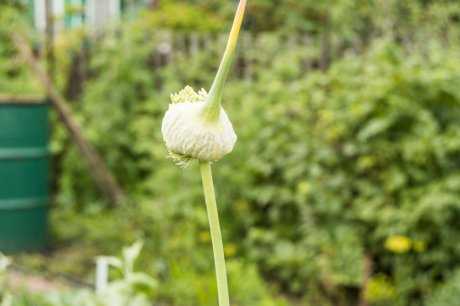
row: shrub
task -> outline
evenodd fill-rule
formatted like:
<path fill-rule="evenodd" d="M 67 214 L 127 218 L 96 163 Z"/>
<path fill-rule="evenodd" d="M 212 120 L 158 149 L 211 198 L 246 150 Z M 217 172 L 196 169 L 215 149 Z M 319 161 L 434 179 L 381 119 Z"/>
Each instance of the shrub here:
<path fill-rule="evenodd" d="M 244 291 L 235 294 L 242 306 L 248 301 L 273 299 L 258 277 L 258 269 L 288 292 L 302 296 L 316 304 L 355 305 L 364 286 L 369 300 L 377 304 L 414 305 L 445 299 L 452 279 L 449 272 L 458 268 L 460 251 L 455 239 L 460 233 L 458 227 L 460 178 L 458 174 L 460 156 L 460 63 L 458 48 L 445 46 L 431 40 L 406 44 L 410 49 L 386 40 L 377 41 L 363 55 L 351 54 L 337 61 L 326 71 L 305 70 L 305 58 L 318 52 L 315 46 L 289 45 L 279 34 L 261 34 L 255 38 L 252 50 L 245 50 L 252 64 L 252 80 L 233 79 L 225 93 L 226 106 L 241 140 L 226 162 L 217 166 L 217 188 L 222 191 L 221 198 L 225 240 L 232 245 L 236 264 L 234 279 L 248 278 L 256 296 Z M 67 139 L 58 126 L 53 141 L 55 152 L 63 156 L 56 209 L 53 213 L 57 244 L 65 249 L 65 242 L 85 238 L 73 256 L 58 254 L 87 261 L 98 250 L 114 250 L 140 236 L 147 238 L 146 255 L 140 262 L 143 267 L 160 277 L 160 300 L 179 303 L 184 297 L 193 305 L 212 305 L 205 293 L 212 290 L 212 264 L 209 260 L 206 216 L 203 209 L 199 182 L 194 170 L 179 172 L 166 160 L 159 127 L 170 93 L 178 91 L 187 80 L 196 88 L 209 83 L 217 64 L 218 44 L 211 44 L 207 50 L 195 54 L 177 53 L 172 65 L 154 65 L 152 58 L 159 44 L 153 30 L 145 22 L 134 22 L 125 29 L 96 43 L 90 65 L 92 74 L 86 85 L 81 103 L 74 105 L 87 135 L 102 153 L 135 204 L 109 211 L 101 200 L 75 148 L 66 144 Z M 365 262 L 371 262 L 373 274 L 366 285 Z M 192 277 L 195 288 L 186 287 Z M 80 259 L 82 250 L 90 253 Z M 245 290 L 237 283 L 234 290 Z M 445 279 L 447 284 L 438 288 Z"/>
<path fill-rule="evenodd" d="M 20 19 L 17 10 L 0 4 L 0 41 L 2 42 L 0 45 L 0 95 L 39 95 L 43 94 L 43 90 L 41 90 L 38 83 L 31 75 L 28 71 L 26 66 L 20 60 L 18 52 L 12 43 L 9 36 L 13 31 L 19 31 L 24 30 L 24 23 L 18 22 Z M 24 33 L 28 34 L 27 32 L 23 31 Z"/>
<path fill-rule="evenodd" d="M 452 306 L 457 305 L 460 297 L 460 274 L 457 268 L 448 278 L 446 282 L 434 290 L 433 295 L 429 299 L 427 305 L 430 306 Z"/>
<path fill-rule="evenodd" d="M 459 212 L 458 175 L 460 144 L 458 140 L 460 108 L 460 61 L 453 48 L 444 48 L 431 41 L 417 51 L 410 52 L 388 41 L 377 42 L 364 56 L 350 55 L 337 62 L 326 72 L 304 72 L 302 64 L 304 48 L 288 46 L 272 49 L 270 45 L 278 45 L 276 35 L 260 35 L 254 48 L 254 79 L 250 81 L 234 79 L 225 94 L 226 104 L 236 127 L 241 141 L 226 163 L 217 166 L 217 188 L 223 192 L 222 200 L 226 240 L 238 246 L 238 255 L 243 255 L 258 263 L 264 273 L 277 280 L 289 291 L 329 301 L 344 300 L 355 301 L 363 284 L 365 259 L 372 261 L 374 273 L 384 276 L 387 287 L 396 288 L 396 302 L 401 305 L 419 305 L 430 293 L 434 284 L 456 265 L 459 251 L 452 239 L 459 234 L 455 221 Z M 179 173 L 166 160 L 159 130 L 161 115 L 167 106 L 168 93 L 177 91 L 185 80 L 194 80 L 195 87 L 208 83 L 216 63 L 209 62 L 217 48 L 189 57 L 178 56 L 173 64 L 153 71 L 147 64 L 156 42 L 145 44 L 145 31 L 142 35 L 122 35 L 115 41 L 108 39 L 93 60 L 94 78 L 88 83 L 79 112 L 89 137 L 104 155 L 132 198 L 144 203 L 150 202 L 157 211 L 168 208 L 168 221 L 159 222 L 168 228 L 167 222 L 184 222 L 188 219 L 186 235 L 175 242 L 164 228 L 151 232 L 163 243 L 196 245 L 206 217 L 193 207 L 201 203 L 199 184 L 192 170 Z M 72 148 L 65 155 L 59 202 L 69 204 L 94 202 L 94 189 Z M 385 243 L 392 237 L 404 237 L 407 247 L 401 252 L 395 252 Z M 195 187 L 184 191 L 183 185 Z"/>

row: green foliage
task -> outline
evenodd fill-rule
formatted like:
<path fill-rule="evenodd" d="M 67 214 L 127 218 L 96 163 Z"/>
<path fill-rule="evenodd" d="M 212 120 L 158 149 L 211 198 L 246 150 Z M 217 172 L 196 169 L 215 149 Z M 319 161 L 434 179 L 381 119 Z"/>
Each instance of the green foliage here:
<path fill-rule="evenodd" d="M 357 35 L 363 35 L 369 38 L 374 34 L 391 29 L 398 35 L 402 33 L 411 33 L 416 35 L 420 28 L 428 26 L 438 34 L 443 33 L 447 27 L 453 23 L 458 26 L 459 21 L 460 5 L 456 0 L 433 1 L 419 0 L 407 0 L 403 1 L 393 0 L 382 1 L 376 0 L 329 0 L 325 1 L 307 0 L 288 0 L 283 2 L 266 0 L 253 0 L 247 3 L 249 7 L 247 22 L 251 31 L 263 32 L 270 31 L 303 32 L 315 34 L 334 34 L 351 40 Z M 211 21 L 214 25 L 206 29 L 215 29 L 220 18 L 220 24 L 226 24 L 221 20 L 230 20 L 233 16 L 235 1 L 197 0 L 187 1 L 187 5 L 177 0 L 162 0 L 159 7 L 155 8 L 155 16 L 162 21 L 161 25 L 167 25 L 175 28 L 179 25 L 188 23 L 193 29 L 197 23 L 204 24 L 200 17 Z M 181 9 L 183 9 L 184 14 L 177 14 Z M 208 12 L 217 12 L 217 16 Z"/>
<path fill-rule="evenodd" d="M 376 276 L 371 278 L 368 283 L 366 288 L 365 295 L 366 300 L 374 305 L 384 305 L 388 304 L 393 303 L 396 297 L 396 290 L 389 280 L 385 276 L 381 275 Z"/>
<path fill-rule="evenodd" d="M 158 285 L 157 280 L 142 272 L 135 271 L 134 266 L 135 262 L 139 255 L 142 247 L 142 243 L 138 242 L 131 246 L 124 248 L 121 257 L 105 257 L 104 259 L 112 266 L 119 270 L 122 276 L 117 279 L 108 281 L 106 288 L 101 288 L 100 292 L 94 292 L 88 289 L 70 290 L 63 292 L 55 292 L 44 294 L 33 294 L 31 295 L 26 292 L 23 296 L 17 295 L 13 298 L 8 306 L 27 306 L 31 305 L 38 306 L 77 306 L 81 305 L 90 306 L 124 306 L 128 305 L 139 306 L 150 306 L 153 299 L 156 294 Z"/>
<path fill-rule="evenodd" d="M 10 36 L 13 33 L 21 33 L 25 36 L 29 33 L 25 30 L 26 28 L 23 18 L 19 15 L 17 10 L 10 7 L 0 7 L 0 63 L 0 95 L 39 95 L 43 92 L 27 70 L 27 67 L 22 63 L 18 52 L 11 41 Z"/>
<path fill-rule="evenodd" d="M 455 238 L 460 234 L 457 222 L 460 211 L 460 140 L 460 63 L 458 42 L 443 34 L 455 30 L 459 4 L 453 1 L 334 1 L 288 1 L 280 8 L 274 1 L 253 0 L 248 22 L 259 31 L 278 28 L 313 33 L 312 45 L 290 44 L 284 35 L 266 32 L 255 37 L 251 49 L 241 49 L 252 68 L 252 79 L 231 79 L 224 93 L 225 105 L 240 138 L 235 151 L 215 167 L 229 268 L 232 294 L 237 305 L 284 305 L 276 293 L 279 289 L 303 298 L 312 305 L 357 305 L 362 288 L 371 305 L 448 305 L 451 298 L 454 303 L 456 277 L 449 272 L 459 268 L 460 249 Z M 218 30 L 215 20 L 203 16 L 219 7 L 223 16 L 231 5 L 199 0 L 186 5 L 164 0 L 163 8 L 94 43 L 90 66 L 91 73 L 80 102 L 73 105 L 87 136 L 103 155 L 132 200 L 130 206 L 110 210 L 101 199 L 76 148 L 71 145 L 61 126 L 57 125 L 53 139 L 53 152 L 61 158 L 58 194 L 52 216 L 56 250 L 47 260 L 40 255 L 20 257 L 20 263 L 88 277 L 92 271 L 92 258 L 101 254 L 110 254 L 141 237 L 145 242 L 145 253 L 139 257 L 139 267 L 157 279 L 159 286 L 155 298 L 165 305 L 215 305 L 216 292 L 206 214 L 197 169 L 178 170 L 167 157 L 160 132 L 161 119 L 168 105 L 169 95 L 189 84 L 197 89 L 210 86 L 223 46 L 210 42 L 206 50 L 193 54 L 176 52 L 170 66 L 155 62 L 158 50 L 166 46 L 155 28 L 161 24 L 175 29 Z M 325 71 L 306 70 L 305 61 L 321 57 L 318 37 L 343 38 L 339 45 L 345 47 L 352 41 L 367 42 L 375 32 L 386 38 L 361 46 L 365 54 L 348 53 Z M 165 11 L 182 5 L 189 16 L 180 20 Z M 365 261 L 372 261 L 373 275 L 365 285 Z M 261 279 L 260 274 L 275 284 L 275 289 Z M 62 52 L 58 61 L 65 62 L 67 54 Z"/>
<path fill-rule="evenodd" d="M 159 28 L 166 29 L 164 28 L 173 29 L 179 31 L 205 31 L 213 32 L 222 30 L 222 22 L 220 18 L 212 14 L 211 12 L 196 6 L 182 2 L 171 3 L 161 4 L 160 8 L 155 10 L 145 12 L 141 17 L 150 26 L 157 29 Z"/>
<path fill-rule="evenodd" d="M 446 283 L 440 286 L 435 290 L 433 294 L 428 301 L 427 306 L 452 306 L 457 305 L 460 298 L 460 270 L 456 269 L 458 270 L 453 271 L 452 275 L 447 279 Z"/>
<path fill-rule="evenodd" d="M 101 292 L 94 293 L 86 290 L 63 295 L 59 293 L 53 296 L 45 297 L 50 305 L 71 305 L 118 306 L 130 305 L 141 306 L 149 306 L 156 294 L 158 284 L 157 280 L 142 272 L 138 272 L 134 270 L 134 264 L 140 253 L 143 244 L 138 242 L 129 247 L 123 249 L 121 258 L 113 257 L 107 257 L 103 258 L 112 266 L 119 270 L 122 275 L 120 279 L 109 281 L 106 288 L 101 289 Z"/>
<path fill-rule="evenodd" d="M 278 275 L 296 291 L 305 291 L 305 283 L 327 283 L 331 286 L 360 286 L 364 254 L 376 258 L 375 272 L 384 271 L 393 277 L 401 305 L 418 303 L 410 297 L 429 292 L 430 284 L 455 266 L 458 252 L 451 239 L 459 234 L 455 220 L 458 210 L 458 170 L 460 100 L 456 88 L 460 85 L 459 56 L 436 46 L 429 48 L 427 57 L 413 53 L 409 56 L 395 45 L 382 43 L 377 45 L 363 58 L 349 57 L 337 63 L 326 73 L 315 73 L 304 79 L 286 83 L 258 97 L 244 96 L 245 105 L 256 105 L 256 101 L 263 101 L 266 111 L 257 111 L 246 106 L 245 111 L 259 116 L 251 121 L 246 119 L 245 130 L 251 122 L 252 134 L 243 136 L 239 148 L 233 156 L 247 156 L 248 163 L 228 165 L 246 173 L 245 189 L 238 191 L 238 196 L 251 202 L 254 221 L 248 229 L 249 253 L 269 271 Z M 396 233 L 404 234 L 427 245 L 427 249 L 420 252 L 414 250 L 404 255 L 390 254 L 383 249 L 385 238 Z M 244 142 L 250 143 L 250 148 L 241 148 Z M 234 180 L 230 186 L 239 184 Z M 230 173 L 226 180 L 232 180 Z M 296 281 L 303 285 L 298 288 Z"/>
<path fill-rule="evenodd" d="M 227 243 L 235 244 L 238 254 L 256 262 L 264 273 L 275 279 L 289 291 L 331 304 L 336 299 L 354 301 L 363 283 L 365 256 L 374 260 L 374 272 L 385 276 L 385 292 L 396 287 L 395 302 L 399 305 L 419 305 L 431 291 L 431 287 L 455 265 L 458 251 L 451 238 L 459 234 L 455 222 L 458 211 L 458 175 L 460 144 L 457 140 L 459 134 L 460 98 L 457 89 L 460 84 L 460 60 L 455 48 L 445 48 L 431 40 L 409 52 L 396 44 L 383 40 L 377 43 L 363 56 L 350 55 L 337 62 L 326 72 L 311 72 L 306 76 L 301 68 L 305 50 L 301 45 L 270 48 L 280 45 L 278 36 L 262 35 L 256 40 L 253 52 L 256 57 L 253 82 L 233 79 L 225 91 L 226 106 L 239 135 L 238 147 L 225 161 L 216 165 L 217 187 L 221 193 L 220 200 Z M 79 113 L 90 139 L 104 155 L 131 197 L 141 203 L 135 208 L 140 216 L 128 222 L 141 225 L 155 224 L 154 228 L 141 227 L 136 229 L 158 245 L 154 249 L 167 276 L 165 299 L 180 291 L 194 304 L 212 303 L 198 292 L 209 292 L 213 275 L 197 271 L 212 271 L 208 248 L 200 240 L 207 227 L 196 169 L 179 171 L 166 158 L 159 127 L 170 93 L 176 91 L 189 81 L 197 88 L 208 84 L 217 63 L 216 46 L 192 57 L 178 56 L 173 64 L 154 70 L 147 63 L 155 47 L 155 39 L 145 39 L 145 32 L 135 28 L 103 43 L 93 59 L 92 68 L 97 74 L 87 85 Z M 86 214 L 92 207 L 81 203 L 96 203 L 95 190 L 75 152 L 72 148 L 64 154 L 63 172 L 59 202 Z M 387 239 L 396 235 L 408 237 L 411 247 L 396 254 L 384 246 Z"/>

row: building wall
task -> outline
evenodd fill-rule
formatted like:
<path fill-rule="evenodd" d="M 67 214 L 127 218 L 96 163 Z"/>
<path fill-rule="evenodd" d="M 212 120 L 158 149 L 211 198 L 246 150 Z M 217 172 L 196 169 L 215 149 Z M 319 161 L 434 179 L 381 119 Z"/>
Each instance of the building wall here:
<path fill-rule="evenodd" d="M 121 4 L 120 0 L 52 0 L 52 10 L 54 18 L 54 23 L 55 31 L 58 32 L 65 28 L 71 28 L 86 25 L 92 30 L 99 31 L 109 24 L 119 19 L 121 12 Z M 45 0 L 32 0 L 34 23 L 35 27 L 41 32 L 45 32 L 46 24 Z"/>

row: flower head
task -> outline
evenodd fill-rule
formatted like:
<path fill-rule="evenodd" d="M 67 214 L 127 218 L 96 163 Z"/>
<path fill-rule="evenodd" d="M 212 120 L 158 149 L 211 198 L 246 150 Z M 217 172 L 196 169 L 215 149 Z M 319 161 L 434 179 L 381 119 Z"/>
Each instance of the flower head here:
<path fill-rule="evenodd" d="M 170 152 L 172 158 L 180 163 L 190 159 L 197 159 L 201 161 L 216 161 L 232 151 L 237 139 L 231 123 L 225 111 L 221 109 L 217 118 L 211 121 L 207 120 L 203 117 L 203 112 L 206 107 L 207 94 L 203 89 L 197 93 L 190 87 L 187 87 L 180 92 L 171 96 L 172 102 L 164 117 L 162 124 L 162 134 L 167 147 Z"/>
<path fill-rule="evenodd" d="M 188 86 L 178 93 L 171 95 L 171 104 L 163 119 L 162 126 L 163 138 L 170 155 L 177 163 L 182 165 L 193 159 L 204 161 L 216 161 L 232 151 L 237 139 L 231 123 L 221 104 L 223 89 L 235 55 L 237 42 L 246 6 L 246 0 L 241 0 L 238 7 L 224 54 L 217 73 L 210 90 L 209 94 L 203 89 L 196 93 L 192 88 Z"/>

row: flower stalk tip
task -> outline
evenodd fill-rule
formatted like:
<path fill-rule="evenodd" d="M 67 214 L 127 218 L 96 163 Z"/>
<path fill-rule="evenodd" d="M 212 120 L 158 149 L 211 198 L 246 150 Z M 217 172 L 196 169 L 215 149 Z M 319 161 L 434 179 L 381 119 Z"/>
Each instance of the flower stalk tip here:
<path fill-rule="evenodd" d="M 217 73 L 210 90 L 208 98 L 206 102 L 206 106 L 203 111 L 203 117 L 209 121 L 215 121 L 219 117 L 222 97 L 224 85 L 227 78 L 235 56 L 237 43 L 240 31 L 243 22 L 247 0 L 240 0 L 234 19 L 227 43 L 226 48 Z"/>

